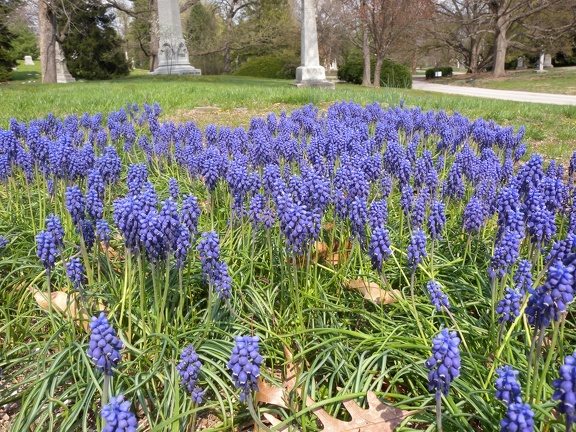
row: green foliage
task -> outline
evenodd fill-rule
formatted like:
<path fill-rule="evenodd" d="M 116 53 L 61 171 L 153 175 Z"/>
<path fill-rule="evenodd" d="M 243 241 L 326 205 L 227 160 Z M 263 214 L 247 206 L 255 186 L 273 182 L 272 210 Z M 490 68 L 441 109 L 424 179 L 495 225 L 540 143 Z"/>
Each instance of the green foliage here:
<path fill-rule="evenodd" d="M 25 27 L 21 29 L 21 30 L 12 41 L 12 50 L 13 54 L 17 59 L 22 60 L 25 56 L 30 55 L 34 59 L 38 59 L 40 54 L 38 40 L 38 38 L 29 28 Z"/>
<path fill-rule="evenodd" d="M 453 68 L 451 67 L 438 67 L 434 68 L 430 68 L 425 71 L 426 79 L 432 79 L 436 78 L 435 74 L 437 73 L 435 72 L 442 72 L 442 77 L 448 77 L 453 75 Z"/>
<path fill-rule="evenodd" d="M 380 76 L 380 85 L 384 87 L 405 88 L 412 88 L 412 75 L 410 69 L 403 65 L 394 62 L 386 58 L 382 65 Z M 364 69 L 363 59 L 357 53 L 346 58 L 344 63 L 338 67 L 338 79 L 354 84 L 362 84 Z M 372 59 L 371 70 L 374 71 L 375 63 Z"/>
<path fill-rule="evenodd" d="M 218 14 L 215 5 L 210 6 L 200 2 L 190 8 L 190 12 L 185 22 L 184 33 L 190 53 L 190 62 L 196 67 L 202 70 L 202 74 L 211 75 L 219 74 L 223 72 L 223 54 L 221 51 L 213 52 L 214 48 L 220 44 L 219 40 L 223 30 L 223 24 L 222 20 Z"/>
<path fill-rule="evenodd" d="M 96 3 L 86 4 L 84 9 L 75 10 L 74 23 L 62 46 L 66 56 L 68 71 L 77 78 L 91 80 L 101 80 L 128 75 L 129 71 L 128 63 L 123 52 L 122 41 L 113 26 L 114 16 L 107 12 L 106 8 Z"/>
<path fill-rule="evenodd" d="M 271 56 L 263 56 L 250 59 L 238 69 L 234 73 L 234 75 L 267 78 L 294 79 L 296 68 L 294 59 L 287 59 Z"/>
<path fill-rule="evenodd" d="M 0 2 L 0 82 L 8 81 L 13 67 L 17 66 L 16 59 L 13 52 L 12 46 L 15 35 L 8 27 L 10 17 L 10 13 L 19 2 L 20 1 L 12 1 L 8 0 Z"/>

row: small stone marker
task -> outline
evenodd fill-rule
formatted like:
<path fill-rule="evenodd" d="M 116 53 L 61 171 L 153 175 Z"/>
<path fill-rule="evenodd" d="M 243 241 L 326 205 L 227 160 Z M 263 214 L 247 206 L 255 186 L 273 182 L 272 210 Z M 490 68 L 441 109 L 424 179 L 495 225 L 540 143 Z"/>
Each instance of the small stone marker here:
<path fill-rule="evenodd" d="M 182 33 L 182 28 L 179 2 L 176 0 L 158 0 L 158 16 L 160 32 L 159 39 L 158 66 L 151 74 L 196 75 L 201 75 L 201 70 L 197 69 L 190 65 L 189 56 Z"/>
<path fill-rule="evenodd" d="M 546 68 L 553 68 L 551 55 L 549 54 L 545 54 L 544 56 L 543 67 Z"/>
<path fill-rule="evenodd" d="M 525 65 L 524 64 L 524 57 L 520 56 L 519 58 L 518 56 L 516 70 L 522 70 L 526 69 Z"/>
<path fill-rule="evenodd" d="M 31 56 L 25 56 L 24 59 L 24 64 L 27 65 L 34 66 L 34 63 Z"/>
<path fill-rule="evenodd" d="M 537 64 L 538 66 L 537 73 L 544 73 L 548 72 L 544 70 L 544 60 L 545 54 L 543 49 L 540 53 L 540 57 L 538 62 Z"/>
<path fill-rule="evenodd" d="M 302 0 L 301 54 L 301 63 L 303 64 L 296 69 L 296 80 L 294 85 L 298 87 L 322 87 L 332 89 L 336 88 L 334 83 L 327 80 L 324 67 L 319 64 L 318 40 L 316 22 L 316 10 L 314 0 Z"/>

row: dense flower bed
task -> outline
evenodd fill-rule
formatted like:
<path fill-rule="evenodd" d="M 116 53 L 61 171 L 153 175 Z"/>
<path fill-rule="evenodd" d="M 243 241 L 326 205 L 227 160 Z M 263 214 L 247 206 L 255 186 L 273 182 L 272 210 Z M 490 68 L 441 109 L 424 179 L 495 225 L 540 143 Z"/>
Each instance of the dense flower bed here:
<path fill-rule="evenodd" d="M 0 130 L 1 231 L 0 244 L 2 294 L 0 403 L 17 406 L 13 429 L 87 430 L 96 425 L 108 431 L 135 430 L 137 419 L 155 430 L 194 427 L 199 415 L 216 414 L 215 428 L 230 430 L 249 421 L 279 423 L 300 429 L 320 427 L 301 392 L 324 404 L 332 417 L 345 418 L 350 414 L 340 404 L 346 394 L 362 401 L 369 389 L 391 404 L 413 411 L 397 430 L 422 429 L 432 423 L 449 430 L 534 430 L 534 426 L 570 429 L 575 419 L 574 323 L 571 315 L 576 271 L 575 153 L 567 170 L 560 164 L 526 152 L 522 128 L 502 127 L 484 119 L 471 120 L 460 114 L 340 102 L 321 114 L 315 106 L 252 120 L 247 129 L 209 126 L 202 132 L 192 121 L 181 124 L 163 120 L 159 105 L 130 105 L 113 113 L 56 118 L 52 115 L 25 124 L 12 119 L 8 130 Z M 287 365 L 298 372 L 281 403 L 255 404 L 254 395 L 262 381 L 273 388 Z M 342 289 L 353 278 L 380 285 L 394 300 L 376 304 L 356 291 Z"/>

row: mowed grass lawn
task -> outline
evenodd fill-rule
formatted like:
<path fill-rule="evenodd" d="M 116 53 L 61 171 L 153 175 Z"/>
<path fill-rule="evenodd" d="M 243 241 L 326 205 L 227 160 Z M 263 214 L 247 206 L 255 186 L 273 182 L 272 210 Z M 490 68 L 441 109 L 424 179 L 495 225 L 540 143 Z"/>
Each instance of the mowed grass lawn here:
<path fill-rule="evenodd" d="M 537 73 L 532 69 L 521 71 L 507 71 L 506 77 L 496 78 L 492 77 L 490 73 L 458 75 L 446 79 L 441 82 L 457 85 L 461 85 L 503 90 L 507 90 L 526 91 L 540 93 L 551 93 L 571 95 L 576 95 L 576 67 L 559 68 L 547 69 L 545 73 Z M 468 82 L 471 77 L 475 81 Z"/>
<path fill-rule="evenodd" d="M 413 90 L 384 88 L 376 89 L 338 83 L 335 92 L 323 89 L 297 89 L 291 85 L 291 81 L 229 76 L 151 76 L 143 71 L 137 71 L 129 77 L 113 80 L 47 85 L 40 84 L 39 62 L 34 66 L 20 66 L 13 76 L 13 81 L 0 86 L 0 127 L 7 128 L 11 118 L 26 122 L 52 113 L 58 117 L 74 114 L 101 112 L 104 116 L 130 103 L 159 103 L 163 110 L 163 117 L 176 122 L 193 120 L 201 129 L 210 124 L 247 127 L 253 116 L 264 116 L 271 111 L 279 115 L 282 110 L 290 111 L 311 103 L 325 109 L 335 101 L 352 100 L 363 105 L 377 101 L 385 106 L 395 106 L 401 103 L 409 107 L 419 106 L 424 110 L 444 110 L 449 113 L 457 111 L 471 119 L 482 117 L 516 129 L 522 125 L 526 128 L 526 139 L 530 152 L 540 152 L 548 158 L 558 158 L 566 161 L 576 148 L 576 107 L 525 103 L 437 94 Z M 539 80 L 552 88 L 553 82 L 560 83 L 554 86 L 568 91 L 576 77 L 576 73 L 570 74 L 555 70 L 544 76 L 528 72 L 512 74 L 502 81 L 476 79 L 476 85 L 507 85 L 506 88 L 536 91 L 533 87 L 523 89 L 524 83 Z"/>

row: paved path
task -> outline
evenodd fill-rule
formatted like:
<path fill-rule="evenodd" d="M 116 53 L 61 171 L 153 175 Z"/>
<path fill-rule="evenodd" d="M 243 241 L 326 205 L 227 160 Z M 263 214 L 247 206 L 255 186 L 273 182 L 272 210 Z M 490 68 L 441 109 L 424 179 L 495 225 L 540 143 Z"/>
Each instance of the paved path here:
<path fill-rule="evenodd" d="M 412 89 L 419 90 L 468 96 L 524 102 L 560 105 L 576 105 L 576 96 L 570 95 L 539 93 L 520 91 L 516 91 L 498 90 L 472 87 L 438 84 L 431 83 L 421 78 L 414 78 Z"/>

